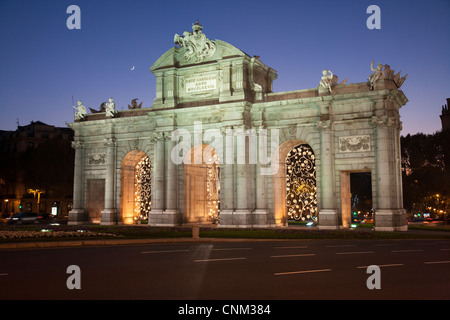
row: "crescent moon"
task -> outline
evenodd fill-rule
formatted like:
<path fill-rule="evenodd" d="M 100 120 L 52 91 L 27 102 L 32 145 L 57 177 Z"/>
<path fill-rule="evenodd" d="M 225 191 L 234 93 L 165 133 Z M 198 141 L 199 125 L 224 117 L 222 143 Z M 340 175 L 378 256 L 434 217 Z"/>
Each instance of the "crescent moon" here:
<path fill-rule="evenodd" d="M 135 66 L 134 66 L 130 69 L 133 70 L 135 69 Z"/>

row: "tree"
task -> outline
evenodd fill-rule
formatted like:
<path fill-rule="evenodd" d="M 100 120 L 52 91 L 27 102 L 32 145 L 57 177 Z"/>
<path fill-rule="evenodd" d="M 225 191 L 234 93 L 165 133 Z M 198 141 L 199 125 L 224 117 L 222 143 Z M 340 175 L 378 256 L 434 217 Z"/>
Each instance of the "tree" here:
<path fill-rule="evenodd" d="M 404 206 L 411 214 L 420 213 L 431 213 L 434 218 L 442 218 L 449 208 L 448 203 L 450 195 L 449 163 L 450 157 L 450 132 L 448 131 L 440 131 L 433 134 L 426 134 L 420 133 L 401 137 L 403 181 Z"/>

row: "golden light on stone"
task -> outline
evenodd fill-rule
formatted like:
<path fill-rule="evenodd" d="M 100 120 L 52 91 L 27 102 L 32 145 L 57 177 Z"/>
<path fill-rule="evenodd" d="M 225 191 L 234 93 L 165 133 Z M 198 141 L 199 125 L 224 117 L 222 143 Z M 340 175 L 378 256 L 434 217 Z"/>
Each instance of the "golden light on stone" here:
<path fill-rule="evenodd" d="M 287 213 L 290 219 L 303 220 L 316 217 L 317 211 L 316 169 L 315 164 L 315 157 L 310 145 L 302 144 L 295 147 L 287 154 L 286 163 L 286 199 Z"/>

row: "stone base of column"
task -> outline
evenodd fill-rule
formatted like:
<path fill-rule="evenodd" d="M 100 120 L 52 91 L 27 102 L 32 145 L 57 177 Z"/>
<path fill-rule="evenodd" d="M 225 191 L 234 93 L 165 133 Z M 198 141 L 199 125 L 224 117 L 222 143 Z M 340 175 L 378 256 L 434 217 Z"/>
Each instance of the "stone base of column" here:
<path fill-rule="evenodd" d="M 378 209 L 380 210 L 375 210 L 374 215 L 374 231 L 407 231 L 408 229 L 406 217 L 406 211 L 403 209 Z"/>
<path fill-rule="evenodd" d="M 252 211 L 244 209 L 242 210 L 234 210 L 236 211 L 229 210 L 225 210 L 220 212 L 220 220 L 219 227 L 242 228 L 250 228 L 253 226 Z"/>
<path fill-rule="evenodd" d="M 253 227 L 262 227 L 260 228 L 268 227 L 268 218 L 267 220 L 268 210 L 266 209 L 257 209 L 252 212 L 252 221 Z"/>
<path fill-rule="evenodd" d="M 335 230 L 339 228 L 338 221 L 338 217 L 337 210 L 335 209 L 321 209 L 323 210 L 319 210 L 318 217 L 318 225 L 319 229 L 330 230 Z"/>
<path fill-rule="evenodd" d="M 84 209 L 71 209 L 73 210 L 69 211 L 68 220 L 68 225 L 81 225 L 86 223 L 87 221 L 87 217 L 85 212 Z"/>
<path fill-rule="evenodd" d="M 117 210 L 115 209 L 105 209 L 101 211 L 101 216 L 100 225 L 114 225 L 117 223 L 116 220 L 116 216 Z"/>
<path fill-rule="evenodd" d="M 233 210 L 221 210 L 220 213 L 219 222 L 218 226 L 221 227 L 233 227 L 232 224 Z"/>
<path fill-rule="evenodd" d="M 149 217 L 148 222 L 149 226 L 175 226 L 179 225 L 179 214 L 178 210 L 151 210 L 149 213 Z"/>

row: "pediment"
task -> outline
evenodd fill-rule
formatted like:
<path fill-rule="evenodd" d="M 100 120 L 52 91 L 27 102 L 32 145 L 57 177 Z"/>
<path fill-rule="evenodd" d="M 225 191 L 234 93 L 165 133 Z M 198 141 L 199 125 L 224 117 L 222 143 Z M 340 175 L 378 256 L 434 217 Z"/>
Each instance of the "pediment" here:
<path fill-rule="evenodd" d="M 178 68 L 188 66 L 205 63 L 209 63 L 213 61 L 219 61 L 223 59 L 238 57 L 250 56 L 246 54 L 246 53 L 232 45 L 224 41 L 216 39 L 217 40 L 211 41 L 215 44 L 215 49 L 214 53 L 210 56 L 206 57 L 201 61 L 197 61 L 194 59 L 187 59 L 186 54 L 189 49 L 188 47 L 174 47 L 170 49 L 165 53 L 151 66 L 150 70 L 153 72 L 159 69 L 162 69 L 174 67 Z"/>

